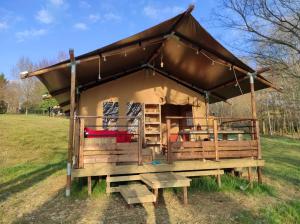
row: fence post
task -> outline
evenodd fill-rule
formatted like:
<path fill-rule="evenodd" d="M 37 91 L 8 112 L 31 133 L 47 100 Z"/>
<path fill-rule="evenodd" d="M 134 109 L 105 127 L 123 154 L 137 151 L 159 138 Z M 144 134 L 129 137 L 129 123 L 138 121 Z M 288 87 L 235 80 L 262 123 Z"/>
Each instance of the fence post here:
<path fill-rule="evenodd" d="M 216 119 L 213 120 L 213 125 L 214 139 L 214 143 L 215 151 L 216 161 L 219 161 L 219 157 L 218 144 L 218 124 Z"/>

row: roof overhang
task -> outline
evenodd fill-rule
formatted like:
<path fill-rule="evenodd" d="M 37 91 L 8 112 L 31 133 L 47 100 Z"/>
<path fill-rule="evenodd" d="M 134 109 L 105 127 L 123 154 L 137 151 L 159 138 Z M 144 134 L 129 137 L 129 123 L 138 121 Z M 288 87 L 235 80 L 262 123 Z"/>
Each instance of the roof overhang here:
<path fill-rule="evenodd" d="M 213 103 L 226 100 L 239 95 L 250 92 L 250 86 L 248 78 L 248 74 L 256 72 L 236 57 L 211 36 L 196 20 L 191 14 L 192 8 L 190 7 L 187 11 L 155 26 L 132 36 L 91 52 L 76 57 L 76 85 L 78 90 L 82 91 L 124 76 L 145 68 L 154 70 L 192 89 L 204 94 L 209 93 L 210 98 L 208 102 Z M 29 77 L 36 76 L 47 88 L 52 96 L 56 98 L 60 105 L 64 110 L 68 110 L 70 95 L 70 59 L 57 64 L 31 72 L 25 74 L 25 77 Z M 273 84 L 264 78 L 259 74 L 256 75 L 255 90 L 258 90 L 270 87 L 276 88 Z"/>

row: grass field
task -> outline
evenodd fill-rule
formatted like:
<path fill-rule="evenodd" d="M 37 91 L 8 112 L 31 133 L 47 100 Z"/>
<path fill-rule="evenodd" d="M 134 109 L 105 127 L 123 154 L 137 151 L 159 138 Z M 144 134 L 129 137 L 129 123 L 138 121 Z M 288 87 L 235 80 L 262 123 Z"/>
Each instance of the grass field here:
<path fill-rule="evenodd" d="M 182 207 L 181 191 L 165 190 L 160 197 L 159 207 L 155 209 L 152 204 L 144 205 L 137 205 L 130 209 L 118 194 L 108 196 L 104 193 L 105 183 L 99 184 L 95 182 L 92 197 L 88 198 L 86 194 L 87 189 L 84 185 L 84 181 L 74 182 L 72 198 L 65 198 L 64 194 L 68 120 L 61 118 L 53 118 L 37 116 L 7 115 L 0 115 L 0 223 L 300 223 L 300 141 L 286 138 L 272 137 L 262 137 L 263 158 L 267 161 L 263 170 L 264 178 L 264 185 L 254 184 L 254 189 L 241 190 L 247 186 L 246 180 L 224 175 L 222 179 L 222 189 L 218 188 L 213 178 L 194 178 L 189 193 L 189 206 Z"/>

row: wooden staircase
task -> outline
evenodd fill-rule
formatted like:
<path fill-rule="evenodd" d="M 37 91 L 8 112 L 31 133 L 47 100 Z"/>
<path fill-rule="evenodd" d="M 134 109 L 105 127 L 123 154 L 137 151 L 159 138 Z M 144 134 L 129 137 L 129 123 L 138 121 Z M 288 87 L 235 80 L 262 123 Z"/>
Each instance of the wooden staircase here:
<path fill-rule="evenodd" d="M 110 176 L 108 175 L 106 179 L 107 186 L 106 193 L 118 192 L 122 195 L 125 200 L 129 205 L 139 203 L 157 203 L 158 189 L 162 188 L 179 187 L 183 187 L 183 194 L 184 204 L 188 203 L 187 191 L 187 187 L 189 187 L 191 179 L 187 178 L 193 176 L 212 176 L 214 175 L 219 176 L 225 173 L 223 170 L 209 170 L 205 171 L 200 171 L 178 172 L 150 173 L 135 175 Z M 129 183 L 125 185 L 120 185 L 115 187 L 111 187 L 111 182 L 125 182 L 138 181 L 143 183 Z M 220 187 L 219 178 L 218 177 L 218 183 Z M 153 193 L 148 189 L 152 189 Z"/>

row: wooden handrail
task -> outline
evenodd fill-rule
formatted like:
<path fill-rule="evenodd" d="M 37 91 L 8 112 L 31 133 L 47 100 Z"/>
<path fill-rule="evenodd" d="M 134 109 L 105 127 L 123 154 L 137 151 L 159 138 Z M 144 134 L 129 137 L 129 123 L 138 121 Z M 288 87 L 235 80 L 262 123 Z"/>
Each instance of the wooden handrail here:
<path fill-rule="evenodd" d="M 205 117 L 194 117 L 178 116 L 166 116 L 166 119 L 201 119 L 206 120 L 208 118 Z M 252 118 L 240 118 L 224 117 L 217 117 L 213 116 L 215 117 L 209 116 L 211 117 L 207 117 L 210 119 L 233 119 L 229 121 L 233 121 L 246 120 L 256 120 Z"/>

